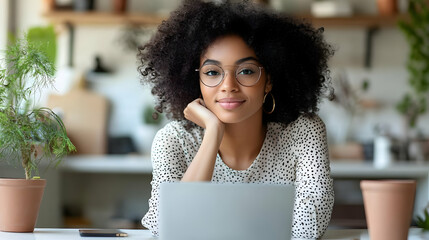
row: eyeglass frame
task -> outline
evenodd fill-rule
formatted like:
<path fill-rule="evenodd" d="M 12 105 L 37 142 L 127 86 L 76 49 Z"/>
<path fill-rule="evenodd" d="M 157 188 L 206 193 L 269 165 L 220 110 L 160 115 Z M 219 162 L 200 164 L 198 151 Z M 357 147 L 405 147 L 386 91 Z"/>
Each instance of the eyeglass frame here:
<path fill-rule="evenodd" d="M 245 87 L 251 87 L 257 84 L 259 81 L 262 75 L 262 69 L 264 69 L 265 68 L 254 63 L 241 63 L 243 64 L 235 65 L 227 65 L 229 66 L 233 66 L 237 67 L 237 68 L 235 71 L 234 77 L 237 82 L 241 85 Z M 254 65 L 259 68 L 259 76 L 257 81 L 253 84 L 249 86 L 243 84 L 238 80 L 236 71 L 237 71 L 238 67 L 245 64 L 250 64 Z M 205 83 L 202 80 L 199 73 L 199 78 L 200 80 L 203 84 L 204 85 L 208 87 L 216 87 L 220 85 L 223 81 L 225 79 L 226 73 L 225 71 L 220 65 L 216 64 L 207 64 L 207 65 L 203 65 L 199 68 L 194 70 L 197 72 L 201 73 L 201 68 L 205 66 L 210 65 L 214 65 L 218 67 L 222 70 L 222 78 L 220 82 L 219 80 L 219 83 L 213 86 L 210 86 Z"/>

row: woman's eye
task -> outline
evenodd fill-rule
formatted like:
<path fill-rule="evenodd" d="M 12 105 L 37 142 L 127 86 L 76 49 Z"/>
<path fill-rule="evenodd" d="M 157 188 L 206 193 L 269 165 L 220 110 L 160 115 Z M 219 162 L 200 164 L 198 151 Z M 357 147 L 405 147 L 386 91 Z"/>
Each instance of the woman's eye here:
<path fill-rule="evenodd" d="M 249 75 L 254 73 L 254 71 L 250 69 L 242 69 L 237 73 L 240 74 L 245 75 Z"/>
<path fill-rule="evenodd" d="M 220 73 L 216 71 L 212 70 L 210 71 L 208 71 L 204 73 L 205 75 L 210 76 L 216 76 L 220 75 Z"/>

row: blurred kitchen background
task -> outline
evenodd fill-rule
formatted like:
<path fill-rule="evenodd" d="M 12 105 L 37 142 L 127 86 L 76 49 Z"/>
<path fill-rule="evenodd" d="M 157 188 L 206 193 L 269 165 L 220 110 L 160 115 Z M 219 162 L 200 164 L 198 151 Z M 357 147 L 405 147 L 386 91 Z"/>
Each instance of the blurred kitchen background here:
<path fill-rule="evenodd" d="M 37 226 L 42 227 L 90 227 L 141 228 L 139 221 L 147 210 L 151 186 L 150 146 L 154 133 L 169 121 L 161 115 L 161 121 L 153 121 L 152 117 L 154 100 L 148 86 L 141 85 L 138 72 L 137 47 L 149 39 L 163 19 L 167 18 L 170 11 L 180 5 L 181 0 L 0 0 L 0 50 L 5 48 L 11 36 L 20 37 L 29 30 L 44 32 L 51 25 L 55 33 L 57 74 L 55 88 L 45 91 L 38 100 L 39 104 L 51 107 L 64 118 L 70 137 L 78 148 L 78 154 L 66 158 L 58 168 L 41 172 L 42 177 L 47 178 L 48 182 Z M 402 19 L 409 20 L 407 12 L 408 0 L 270 0 L 257 2 L 265 7 L 311 21 L 316 27 L 324 27 L 326 39 L 337 51 L 329 63 L 331 70 L 331 80 L 337 98 L 333 101 L 322 99 L 319 114 L 327 126 L 331 158 L 332 174 L 335 179 L 336 201 L 331 227 L 365 227 L 362 199 L 358 180 L 366 178 L 416 178 L 419 182 L 415 212 L 421 214 L 428 201 L 429 168 L 427 164 L 428 155 L 429 115 L 425 112 L 419 115 L 414 126 L 410 126 L 412 104 L 403 97 L 408 93 L 414 96 L 407 67 L 410 50 L 405 34 L 398 28 L 398 21 Z M 0 166 L 0 176 L 22 176 L 19 169 Z M 426 104 L 428 95 L 426 90 L 422 95 Z M 385 9 L 383 4 L 392 4 Z"/>

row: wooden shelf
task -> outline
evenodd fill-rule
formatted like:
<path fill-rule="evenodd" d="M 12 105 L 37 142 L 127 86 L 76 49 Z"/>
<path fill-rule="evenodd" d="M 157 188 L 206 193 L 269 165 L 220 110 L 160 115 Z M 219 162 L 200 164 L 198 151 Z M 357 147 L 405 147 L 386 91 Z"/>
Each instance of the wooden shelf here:
<path fill-rule="evenodd" d="M 117 24 L 130 24 L 153 25 L 157 25 L 161 23 L 166 18 L 158 15 L 150 14 L 119 14 L 107 12 L 85 12 L 63 11 L 53 11 L 42 14 L 43 16 L 52 23 L 57 24 L 64 24 L 66 23 L 76 25 L 93 25 L 106 24 L 110 25 Z"/>
<path fill-rule="evenodd" d="M 365 28 L 388 27 L 395 27 L 399 20 L 403 19 L 407 19 L 406 15 L 381 16 L 379 15 L 357 15 L 349 17 L 337 17 L 317 18 L 310 15 L 300 15 L 295 17 L 299 19 L 304 19 L 309 22 L 313 24 L 317 27 L 358 27 Z"/>
<path fill-rule="evenodd" d="M 61 24 L 65 23 L 81 25 L 102 24 L 128 24 L 157 25 L 167 18 L 167 16 L 162 16 L 154 14 L 141 14 L 133 13 L 119 14 L 107 12 L 85 12 L 63 11 L 53 11 L 43 14 L 44 17 L 54 24 Z M 359 15 L 348 17 L 340 17 L 318 18 L 308 15 L 297 15 L 296 18 L 303 19 L 312 23 L 318 27 L 330 27 L 334 26 L 339 27 L 384 27 L 395 26 L 399 19 L 406 19 L 406 15 L 383 16 L 377 15 Z"/>
<path fill-rule="evenodd" d="M 77 25 L 118 25 L 125 24 L 148 25 L 157 26 L 168 17 L 154 14 L 138 13 L 128 13 L 120 14 L 109 12 L 85 12 L 63 11 L 53 10 L 42 15 L 53 24 L 66 24 L 71 32 L 70 36 L 69 65 L 73 66 L 73 50 L 74 28 Z M 316 27 L 333 28 L 350 28 L 352 27 L 363 28 L 367 31 L 364 65 L 368 69 L 371 65 L 372 39 L 375 32 L 382 27 L 395 27 L 400 19 L 405 19 L 409 18 L 405 15 L 382 16 L 380 15 L 356 15 L 349 17 L 339 17 L 319 18 L 308 15 L 296 15 L 295 18 L 304 20 L 311 23 Z"/>

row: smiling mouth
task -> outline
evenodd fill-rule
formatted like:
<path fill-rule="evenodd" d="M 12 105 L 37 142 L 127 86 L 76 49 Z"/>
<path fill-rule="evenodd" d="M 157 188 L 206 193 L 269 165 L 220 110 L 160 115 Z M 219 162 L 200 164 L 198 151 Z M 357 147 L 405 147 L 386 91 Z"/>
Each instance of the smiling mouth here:
<path fill-rule="evenodd" d="M 227 110 L 231 110 L 239 107 L 245 102 L 244 100 L 226 99 L 222 99 L 218 101 L 218 104 L 223 108 Z"/>

